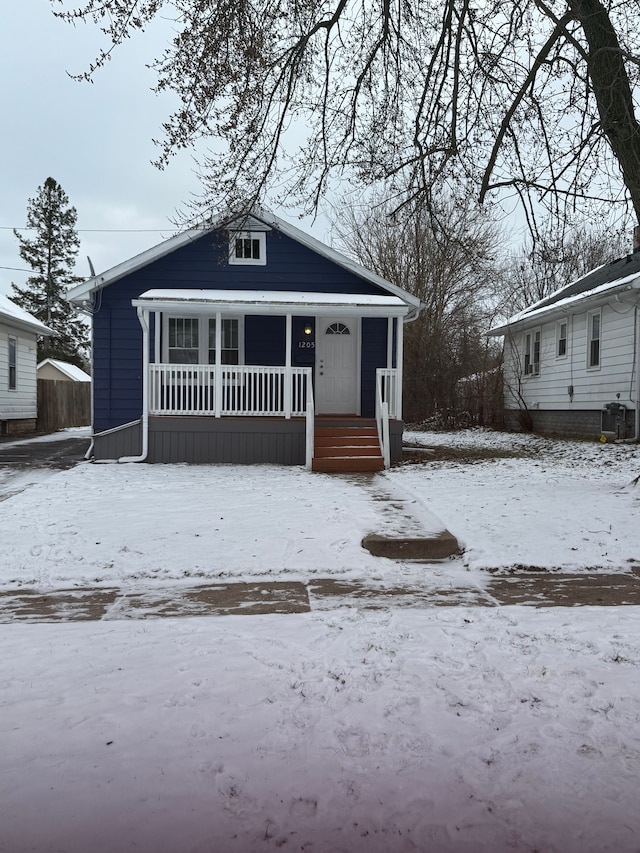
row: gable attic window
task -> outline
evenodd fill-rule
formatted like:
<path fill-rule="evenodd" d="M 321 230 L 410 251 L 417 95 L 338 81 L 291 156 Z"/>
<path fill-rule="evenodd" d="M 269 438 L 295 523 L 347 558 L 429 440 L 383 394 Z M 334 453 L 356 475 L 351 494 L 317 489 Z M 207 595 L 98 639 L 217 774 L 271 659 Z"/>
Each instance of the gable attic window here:
<path fill-rule="evenodd" d="M 541 329 L 537 328 L 525 334 L 524 341 L 524 372 L 525 376 L 530 375 L 538 375 L 540 371 L 540 356 L 541 334 Z"/>
<path fill-rule="evenodd" d="M 264 232 L 256 231 L 245 231 L 241 232 L 231 232 L 230 237 L 229 263 L 233 265 L 266 265 L 266 236 Z"/>

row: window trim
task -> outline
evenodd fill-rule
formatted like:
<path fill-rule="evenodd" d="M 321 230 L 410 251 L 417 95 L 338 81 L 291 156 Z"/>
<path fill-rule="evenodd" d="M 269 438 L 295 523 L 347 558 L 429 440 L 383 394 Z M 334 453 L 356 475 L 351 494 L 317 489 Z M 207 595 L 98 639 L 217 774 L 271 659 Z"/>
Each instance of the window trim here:
<path fill-rule="evenodd" d="M 541 327 L 539 326 L 523 332 L 524 338 L 524 351 L 523 372 L 524 378 L 540 375 L 541 350 Z M 537 344 L 537 352 L 536 349 L 536 342 Z"/>
<path fill-rule="evenodd" d="M 181 363 L 186 365 L 213 365 L 209 360 L 209 323 L 216 320 L 216 314 L 180 314 L 164 312 L 162 322 L 162 343 L 161 350 L 163 363 L 177 363 L 169 361 L 169 320 L 182 319 L 196 320 L 198 324 L 198 361 L 193 363 Z M 238 322 L 238 366 L 245 365 L 245 340 L 244 335 L 245 315 L 229 315 L 223 314 L 221 320 L 234 320 Z"/>
<path fill-rule="evenodd" d="M 223 366 L 240 366 L 244 364 L 244 318 L 237 316 L 228 316 L 222 315 L 221 320 L 222 324 L 235 321 L 238 325 L 237 332 L 237 344 L 238 362 L 226 362 L 223 358 L 221 362 Z M 216 323 L 216 317 L 208 316 L 206 325 L 207 343 L 206 351 L 207 363 L 211 365 L 216 364 L 211 359 L 210 334 L 211 323 Z M 221 354 L 227 351 L 234 351 L 234 347 L 221 348 Z M 215 332 L 217 337 L 217 326 Z M 221 342 L 224 343 L 224 336 Z"/>
<path fill-rule="evenodd" d="M 602 360 L 602 309 L 599 309 L 588 312 L 587 317 L 587 343 L 586 352 L 587 370 L 596 370 L 600 369 Z M 593 337 L 593 320 L 597 317 L 598 321 L 598 333 L 597 337 Z M 597 341 L 597 360 L 593 361 L 593 344 Z"/>
<path fill-rule="evenodd" d="M 201 339 L 199 318 L 191 316 L 167 316 L 166 321 L 166 363 L 172 364 L 191 365 L 200 363 L 200 359 Z M 188 347 L 171 346 L 171 329 L 172 321 L 187 321 L 192 322 L 196 321 L 195 331 L 196 345 Z M 197 352 L 197 361 L 176 361 L 171 359 L 171 355 L 174 351 Z"/>
<path fill-rule="evenodd" d="M 266 233 L 262 231 L 243 230 L 245 231 L 232 231 L 229 235 L 229 261 L 230 265 L 256 266 L 262 266 L 266 265 Z M 258 242 L 259 257 L 238 257 L 236 253 L 236 240 L 249 240 Z"/>
<path fill-rule="evenodd" d="M 568 320 L 565 318 L 556 322 L 556 359 L 566 359 L 568 354 L 568 328 L 569 330 Z M 564 342 L 564 352 L 560 352 L 562 342 Z M 564 325 L 564 337 L 562 337 L 562 328 Z"/>
<path fill-rule="evenodd" d="M 17 391 L 17 384 L 18 372 L 17 368 L 18 352 L 18 338 L 12 335 L 8 335 L 7 366 L 8 366 L 7 385 L 9 391 Z M 12 350 L 13 352 L 13 359 L 12 356 Z"/>

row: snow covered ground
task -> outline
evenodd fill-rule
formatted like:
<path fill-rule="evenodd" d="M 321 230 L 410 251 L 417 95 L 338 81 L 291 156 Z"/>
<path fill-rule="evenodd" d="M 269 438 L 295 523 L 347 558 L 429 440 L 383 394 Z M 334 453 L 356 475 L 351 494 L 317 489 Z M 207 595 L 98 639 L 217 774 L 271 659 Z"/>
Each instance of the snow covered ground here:
<path fill-rule="evenodd" d="M 0 851 L 199 853 L 261 850 L 376 851 L 640 851 L 640 814 L 637 807 L 640 772 L 640 614 L 637 607 L 601 608 L 462 607 L 363 609 L 342 600 L 336 609 L 302 614 L 73 623 L 0 625 Z M 147 589 L 216 580 L 347 578 L 383 583 L 483 583 L 487 568 L 533 565 L 561 571 L 629 571 L 640 564 L 638 452 L 635 446 L 587 444 L 475 431 L 460 434 L 416 434 L 409 437 L 423 444 L 519 451 L 521 458 L 431 462 L 395 468 L 372 480 L 314 475 L 295 467 L 83 465 L 48 477 L 0 503 L 0 589 L 114 585 Z M 467 548 L 462 558 L 426 567 L 374 558 L 359 546 L 364 533 L 430 533 L 444 524 Z"/>

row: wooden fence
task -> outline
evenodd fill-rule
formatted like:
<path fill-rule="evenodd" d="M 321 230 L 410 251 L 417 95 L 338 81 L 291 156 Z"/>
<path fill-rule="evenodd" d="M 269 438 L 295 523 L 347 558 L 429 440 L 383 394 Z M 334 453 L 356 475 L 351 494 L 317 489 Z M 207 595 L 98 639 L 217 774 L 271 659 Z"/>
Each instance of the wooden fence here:
<path fill-rule="evenodd" d="M 70 427 L 91 425 L 91 383 L 67 381 L 37 379 L 37 397 L 38 401 L 37 430 L 43 432 L 49 432 Z"/>

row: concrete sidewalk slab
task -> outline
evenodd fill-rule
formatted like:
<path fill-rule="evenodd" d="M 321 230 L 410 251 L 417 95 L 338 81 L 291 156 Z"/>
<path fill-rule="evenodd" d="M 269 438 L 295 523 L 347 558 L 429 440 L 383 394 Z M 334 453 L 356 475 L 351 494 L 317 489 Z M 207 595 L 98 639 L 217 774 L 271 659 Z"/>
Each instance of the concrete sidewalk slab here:
<path fill-rule="evenodd" d="M 85 588 L 51 590 L 21 589 L 0 592 L 0 623 L 24 622 L 37 623 L 236 615 L 289 614 L 347 608 L 379 609 L 466 606 L 494 607 L 514 604 L 535 607 L 615 606 L 640 605 L 640 575 L 634 572 L 613 574 L 558 574 L 532 577 L 524 574 L 488 578 L 485 586 L 438 587 L 432 584 L 384 586 L 365 582 L 323 578 L 305 582 L 261 582 L 175 586 L 143 590 L 126 590 L 114 587 L 93 589 Z"/>

